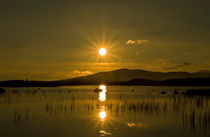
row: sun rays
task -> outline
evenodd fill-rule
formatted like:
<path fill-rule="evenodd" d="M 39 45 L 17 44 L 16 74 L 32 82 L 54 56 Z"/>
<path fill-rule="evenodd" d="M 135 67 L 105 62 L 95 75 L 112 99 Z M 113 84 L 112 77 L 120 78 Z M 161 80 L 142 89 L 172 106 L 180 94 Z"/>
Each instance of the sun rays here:
<path fill-rule="evenodd" d="M 106 34 L 107 33 L 103 33 L 98 35 L 97 34 L 91 35 L 85 35 L 89 43 L 87 47 L 88 53 L 87 51 L 88 56 L 89 56 L 87 60 L 91 62 L 103 63 L 108 62 L 118 62 L 118 61 L 120 57 L 118 54 L 119 42 L 114 36 L 111 35 L 110 34 L 108 38 Z"/>

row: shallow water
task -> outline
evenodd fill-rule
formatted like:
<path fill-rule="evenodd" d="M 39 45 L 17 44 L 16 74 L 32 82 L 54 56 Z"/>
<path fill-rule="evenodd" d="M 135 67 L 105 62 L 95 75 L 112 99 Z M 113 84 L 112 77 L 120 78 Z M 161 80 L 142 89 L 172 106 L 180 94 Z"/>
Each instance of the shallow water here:
<path fill-rule="evenodd" d="M 210 98 L 202 96 L 187 97 L 181 94 L 173 95 L 173 90 L 176 89 L 181 92 L 192 87 L 154 87 L 138 86 L 134 87 L 120 86 L 73 86 L 71 87 L 45 88 L 6 88 L 6 93 L 0 95 L 0 137 L 40 137 L 44 136 L 55 137 L 97 137 L 101 136 L 120 137 L 151 137 L 155 136 L 166 137 L 187 137 L 206 137 L 210 136 Z M 103 92 L 97 93 L 93 91 L 97 88 L 101 88 Z M 168 93 L 162 96 L 161 91 L 165 91 Z"/>

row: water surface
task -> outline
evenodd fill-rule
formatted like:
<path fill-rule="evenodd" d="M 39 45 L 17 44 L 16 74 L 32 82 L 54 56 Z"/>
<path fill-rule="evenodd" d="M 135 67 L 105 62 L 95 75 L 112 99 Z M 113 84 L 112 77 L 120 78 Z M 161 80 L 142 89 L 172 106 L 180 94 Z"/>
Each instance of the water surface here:
<path fill-rule="evenodd" d="M 0 95 L 0 137 L 43 137 L 85 137 L 98 137 L 102 136 L 119 137 L 151 137 L 155 136 L 164 137 L 206 137 L 210 136 L 210 97 L 201 96 L 187 97 L 181 94 L 173 95 L 173 90 L 175 89 L 182 92 L 191 87 L 169 87 L 119 86 L 109 86 L 101 85 L 99 86 L 80 86 L 49 88 L 6 88 L 6 93 Z M 93 92 L 97 88 L 102 89 L 102 92 Z M 160 93 L 165 90 L 167 94 L 163 95 Z"/>

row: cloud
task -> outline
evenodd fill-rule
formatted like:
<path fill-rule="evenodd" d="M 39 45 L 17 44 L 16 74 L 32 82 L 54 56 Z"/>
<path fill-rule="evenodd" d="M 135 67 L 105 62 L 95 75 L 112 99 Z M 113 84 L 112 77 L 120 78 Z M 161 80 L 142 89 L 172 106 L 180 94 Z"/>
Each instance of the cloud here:
<path fill-rule="evenodd" d="M 184 62 L 183 65 L 192 65 L 192 64 L 188 62 Z"/>
<path fill-rule="evenodd" d="M 91 71 L 83 71 L 75 70 L 70 73 L 74 76 L 83 76 L 93 74 Z"/>
<path fill-rule="evenodd" d="M 148 42 L 148 40 L 137 40 L 136 44 L 137 43 L 138 44 L 142 44 Z"/>
<path fill-rule="evenodd" d="M 143 40 L 137 39 L 139 40 L 129 40 L 125 43 L 128 45 L 138 45 L 148 42 L 148 40 Z"/>
<path fill-rule="evenodd" d="M 128 44 L 132 44 L 130 45 L 137 43 L 133 40 L 129 40 L 125 43 Z"/>
<path fill-rule="evenodd" d="M 192 68 L 193 64 L 188 62 L 184 62 L 183 64 L 172 64 L 172 65 L 165 68 L 163 69 L 168 70 L 183 70 L 184 71 L 188 66 Z"/>
<path fill-rule="evenodd" d="M 161 58 L 153 60 L 153 63 L 155 64 L 162 65 L 160 66 L 165 65 L 169 65 L 170 63 L 170 59 L 168 58 Z"/>

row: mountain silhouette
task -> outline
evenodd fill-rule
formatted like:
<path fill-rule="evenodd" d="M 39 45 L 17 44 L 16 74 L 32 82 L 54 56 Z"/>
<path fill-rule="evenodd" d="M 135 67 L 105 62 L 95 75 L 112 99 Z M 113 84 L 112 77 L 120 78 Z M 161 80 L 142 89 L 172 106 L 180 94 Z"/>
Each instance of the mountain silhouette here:
<path fill-rule="evenodd" d="M 185 72 L 156 72 L 143 70 L 137 69 L 139 70 L 119 69 L 115 70 L 106 72 L 100 72 L 90 75 L 73 78 L 61 80 L 51 81 L 32 81 L 16 80 L 4 81 L 0 81 L 0 87 L 52 87 L 57 86 L 78 85 L 95 85 L 99 84 L 118 85 L 144 85 L 165 86 L 210 86 L 210 75 L 207 71 L 203 72 L 201 71 L 193 73 Z"/>
<path fill-rule="evenodd" d="M 210 78 L 210 73 L 202 72 L 188 73 L 190 72 L 157 72 L 142 70 L 138 69 L 134 70 L 124 69 L 119 69 L 117 70 L 105 72 L 101 72 L 94 74 L 86 76 L 78 77 L 77 78 L 62 80 L 65 81 L 90 81 L 109 82 L 117 82 L 128 81 L 134 79 L 145 79 L 150 80 L 161 81 L 171 79 L 177 79 L 196 78 Z"/>

